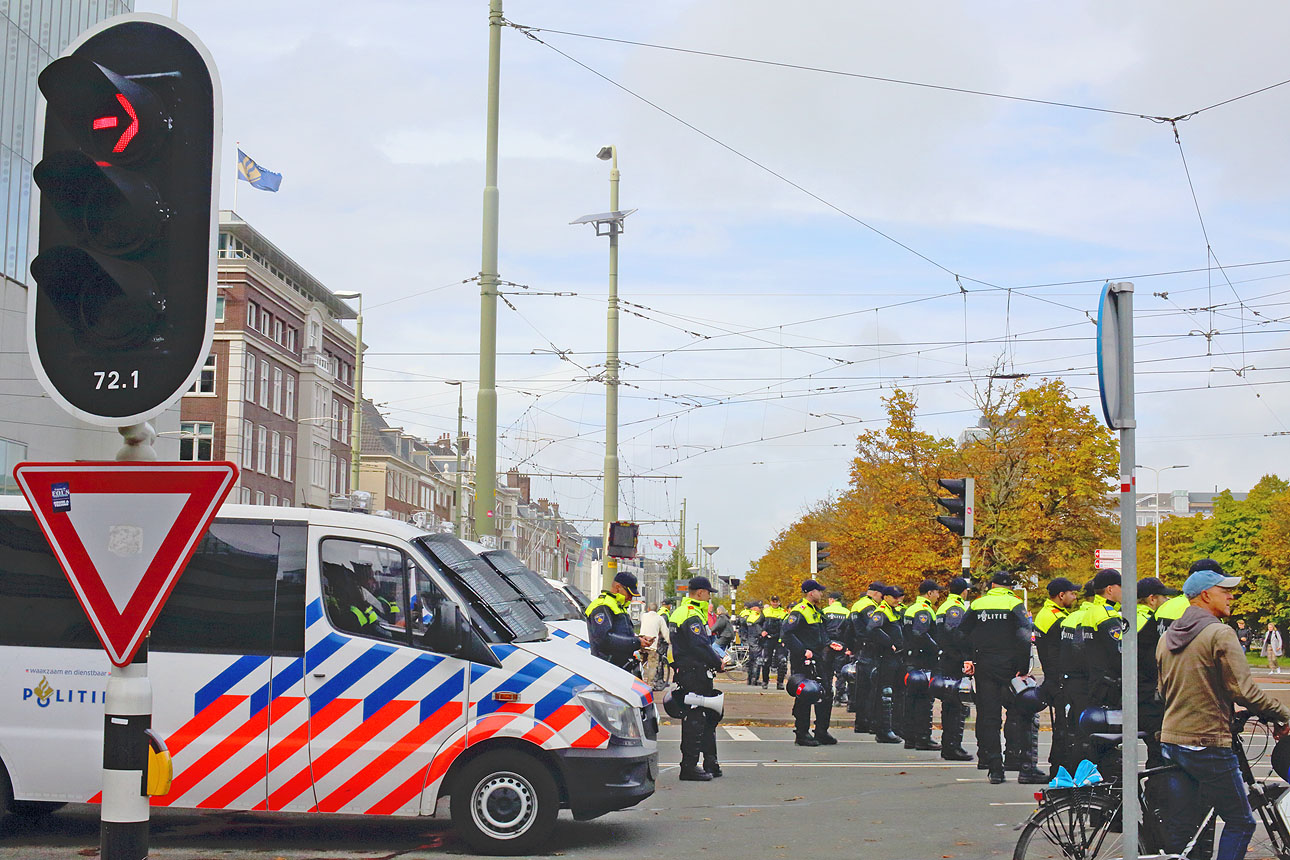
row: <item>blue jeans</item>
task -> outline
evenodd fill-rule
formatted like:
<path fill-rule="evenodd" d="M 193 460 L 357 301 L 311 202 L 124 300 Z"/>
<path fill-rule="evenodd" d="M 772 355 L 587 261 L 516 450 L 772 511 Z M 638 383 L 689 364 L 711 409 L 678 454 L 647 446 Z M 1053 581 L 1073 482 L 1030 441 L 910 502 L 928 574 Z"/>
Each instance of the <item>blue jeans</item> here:
<path fill-rule="evenodd" d="M 1164 759 L 1181 766 L 1183 772 L 1173 774 L 1169 793 L 1166 846 L 1169 852 L 1181 852 L 1196 832 L 1211 806 L 1224 824 L 1216 860 L 1242 860 L 1256 827 L 1235 752 L 1231 748 L 1210 747 L 1194 750 L 1166 742 L 1162 746 Z"/>

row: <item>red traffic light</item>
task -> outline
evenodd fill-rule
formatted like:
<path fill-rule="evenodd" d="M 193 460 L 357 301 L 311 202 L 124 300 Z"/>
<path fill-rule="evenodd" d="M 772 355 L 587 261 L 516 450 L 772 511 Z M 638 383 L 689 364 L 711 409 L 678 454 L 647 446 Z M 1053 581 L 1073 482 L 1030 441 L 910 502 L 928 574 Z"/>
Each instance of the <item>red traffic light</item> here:
<path fill-rule="evenodd" d="M 151 156 L 172 128 L 172 120 L 162 102 L 152 90 L 96 62 L 76 56 L 67 56 L 54 61 L 39 75 L 38 84 L 48 103 L 48 108 L 69 133 L 81 139 L 87 148 L 96 154 L 101 166 L 130 164 Z"/>

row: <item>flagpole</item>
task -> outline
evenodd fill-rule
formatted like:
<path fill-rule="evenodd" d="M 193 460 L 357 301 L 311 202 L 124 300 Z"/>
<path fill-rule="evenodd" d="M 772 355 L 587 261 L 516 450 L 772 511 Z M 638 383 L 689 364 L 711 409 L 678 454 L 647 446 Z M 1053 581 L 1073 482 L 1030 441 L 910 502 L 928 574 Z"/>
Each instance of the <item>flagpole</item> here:
<path fill-rule="evenodd" d="M 232 211 L 236 215 L 238 189 L 239 187 L 237 183 L 240 181 L 240 158 L 239 161 L 239 167 L 234 173 L 234 190 Z M 239 153 L 240 153 L 240 141 L 236 141 L 235 144 Z"/>

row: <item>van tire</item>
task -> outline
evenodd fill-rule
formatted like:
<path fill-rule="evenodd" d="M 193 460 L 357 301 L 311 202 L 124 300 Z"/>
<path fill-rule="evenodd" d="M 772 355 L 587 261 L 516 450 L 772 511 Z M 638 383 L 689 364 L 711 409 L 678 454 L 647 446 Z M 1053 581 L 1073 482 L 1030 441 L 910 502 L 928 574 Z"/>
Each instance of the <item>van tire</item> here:
<path fill-rule="evenodd" d="M 523 752 L 500 749 L 485 753 L 465 765 L 457 777 L 451 793 L 451 817 L 458 834 L 477 853 L 497 855 L 516 855 L 529 853 L 546 841 L 554 828 L 560 804 L 559 791 L 553 775 L 543 762 Z"/>

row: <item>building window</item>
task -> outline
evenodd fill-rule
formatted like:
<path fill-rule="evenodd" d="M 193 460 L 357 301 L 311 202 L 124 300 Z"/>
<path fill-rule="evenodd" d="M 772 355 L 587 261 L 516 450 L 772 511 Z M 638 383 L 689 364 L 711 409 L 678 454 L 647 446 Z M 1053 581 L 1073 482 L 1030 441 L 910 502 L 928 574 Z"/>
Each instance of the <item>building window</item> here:
<path fill-rule="evenodd" d="M 338 379 L 340 376 L 340 362 L 338 357 L 334 355 L 330 355 L 330 369 L 332 377 Z"/>
<path fill-rule="evenodd" d="M 330 457 L 330 462 L 329 491 L 333 494 L 339 493 L 340 484 L 338 477 L 338 459 L 333 453 Z"/>
<path fill-rule="evenodd" d="M 242 487 L 240 493 L 241 491 L 240 499 L 243 504 L 252 504 L 252 493 L 249 487 Z"/>
<path fill-rule="evenodd" d="M 273 411 L 278 414 L 282 414 L 283 374 L 282 368 L 274 367 L 273 372 L 273 381 L 272 404 Z"/>
<path fill-rule="evenodd" d="M 257 304 L 253 302 L 248 302 L 247 307 L 246 327 L 251 330 L 258 330 L 258 325 L 259 308 Z"/>
<path fill-rule="evenodd" d="M 343 458 L 339 460 L 341 478 L 340 483 L 340 492 L 347 495 L 351 490 L 349 483 L 350 481 L 350 470 L 348 461 Z"/>
<path fill-rule="evenodd" d="M 214 395 L 216 378 L 216 356 L 212 354 L 207 357 L 199 374 L 198 378 L 190 388 L 188 393 L 202 395 Z"/>
<path fill-rule="evenodd" d="M 341 429 L 340 424 L 340 405 L 339 401 L 333 398 L 331 402 L 331 426 L 332 430 L 331 435 L 333 439 L 340 441 L 340 433 Z"/>
<path fill-rule="evenodd" d="M 180 450 L 179 457 L 180 461 L 213 461 L 214 424 L 210 422 L 181 422 Z"/>
<path fill-rule="evenodd" d="M 2 486 L 4 495 L 18 495 L 22 492 L 13 476 L 14 467 L 27 459 L 27 445 L 24 443 L 0 439 L 0 468 L 3 468 L 3 473 L 0 477 L 0 486 Z"/>
<path fill-rule="evenodd" d="M 281 320 L 275 319 L 273 323 L 273 338 L 275 342 L 282 344 L 284 340 L 283 328 L 283 324 Z"/>
<path fill-rule="evenodd" d="M 255 491 L 255 505 L 263 505 L 265 501 L 265 494 L 261 491 Z"/>
<path fill-rule="evenodd" d="M 323 418 L 327 417 L 327 391 L 321 383 L 314 382 L 314 418 Z"/>
<path fill-rule="evenodd" d="M 245 419 L 242 423 L 242 456 L 241 461 L 243 468 L 251 469 L 254 463 L 253 454 L 254 447 L 253 440 L 254 427 L 251 421 Z"/>
<path fill-rule="evenodd" d="M 288 351 L 294 354 L 297 350 L 297 339 L 298 335 L 296 329 L 292 327 L 288 327 L 286 335 L 287 340 L 286 344 Z"/>
<path fill-rule="evenodd" d="M 258 401 L 260 406 L 267 408 L 269 401 L 270 373 L 270 364 L 267 359 L 260 362 L 260 388 Z"/>
<path fill-rule="evenodd" d="M 277 478 L 279 475 L 279 469 L 281 436 L 278 431 L 272 431 L 271 436 L 270 458 L 268 475 Z"/>
<path fill-rule="evenodd" d="M 296 386 L 295 377 L 291 375 L 287 375 L 286 380 L 286 390 L 285 415 L 286 418 L 294 420 L 295 416 L 295 388 Z"/>
<path fill-rule="evenodd" d="M 255 402 L 255 383 L 256 377 L 255 370 L 256 360 L 253 354 L 246 352 L 245 379 L 245 399 L 249 402 Z"/>
<path fill-rule="evenodd" d="M 283 480 L 290 482 L 294 482 L 295 472 L 295 466 L 293 456 L 293 438 L 289 435 L 284 435 L 283 440 L 283 451 L 282 476 Z"/>
<path fill-rule="evenodd" d="M 225 321 L 226 298 L 223 296 L 217 296 L 216 299 L 215 322 L 221 323 Z"/>
<path fill-rule="evenodd" d="M 321 345 L 321 327 L 319 323 L 311 321 L 309 331 L 309 346 L 317 350 Z"/>
<path fill-rule="evenodd" d="M 326 488 L 327 484 L 326 470 L 327 466 L 327 447 L 320 443 L 314 443 L 312 447 L 313 454 L 311 458 L 311 482 L 315 487 Z"/>
<path fill-rule="evenodd" d="M 259 327 L 260 333 L 267 337 L 269 336 L 273 319 L 271 314 L 262 310 L 260 314 L 260 325 Z"/>
<path fill-rule="evenodd" d="M 257 426 L 256 430 L 257 442 L 257 470 L 262 473 L 266 472 L 267 449 L 267 428 L 264 426 Z"/>
<path fill-rule="evenodd" d="M 342 403 L 340 421 L 341 432 L 340 441 L 344 442 L 350 439 L 351 434 L 350 425 L 351 411 L 346 404 Z"/>

